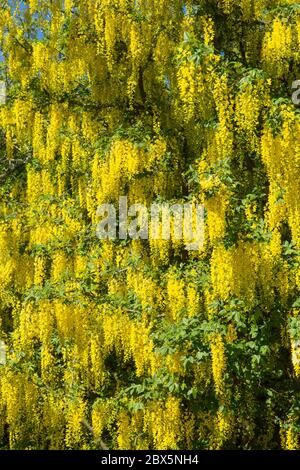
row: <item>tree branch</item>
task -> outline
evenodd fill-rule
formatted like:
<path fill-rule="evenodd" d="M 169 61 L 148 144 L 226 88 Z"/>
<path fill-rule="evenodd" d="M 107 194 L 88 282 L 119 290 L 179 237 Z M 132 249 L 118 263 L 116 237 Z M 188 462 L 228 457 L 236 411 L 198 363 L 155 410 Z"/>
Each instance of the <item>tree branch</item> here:
<path fill-rule="evenodd" d="M 86 419 L 82 419 L 81 424 L 86 427 L 90 432 L 93 436 L 95 438 L 95 435 L 93 427 L 90 425 Z M 109 450 L 109 449 L 102 439 L 100 438 L 97 439 L 94 439 L 95 443 L 99 443 L 102 450 Z"/>
<path fill-rule="evenodd" d="M 5 173 L 0 174 L 0 183 L 4 183 L 5 182 L 7 178 L 11 177 L 15 173 L 25 166 L 32 158 L 32 156 L 30 153 L 24 160 L 20 159 L 18 159 L 11 161 L 6 160 L 7 165 L 7 169 L 3 172 Z"/>

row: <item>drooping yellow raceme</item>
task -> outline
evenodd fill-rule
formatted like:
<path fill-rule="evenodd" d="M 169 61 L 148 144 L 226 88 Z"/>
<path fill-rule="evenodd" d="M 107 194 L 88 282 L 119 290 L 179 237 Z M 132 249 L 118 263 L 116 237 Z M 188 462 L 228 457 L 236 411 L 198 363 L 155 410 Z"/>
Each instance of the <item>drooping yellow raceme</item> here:
<path fill-rule="evenodd" d="M 299 449 L 299 418 L 293 397 L 300 374 L 300 349 L 297 331 L 300 281 L 299 255 L 300 233 L 300 126 L 298 112 L 286 93 L 294 79 L 299 58 L 300 20 L 293 1 L 221 0 L 214 6 L 167 0 L 138 1 L 116 0 L 33 0 L 0 7 L 0 40 L 7 91 L 6 103 L 0 105 L 0 346 L 5 348 L 5 360 L 0 358 L 0 448 L 18 449 L 162 449 L 274 448 Z M 162 222 L 155 237 L 151 226 L 148 240 L 97 240 L 97 207 L 107 203 L 118 205 L 120 196 L 128 196 L 128 204 L 179 203 L 204 204 L 205 241 L 200 250 L 189 250 L 187 236 L 175 237 L 176 218 L 170 215 L 171 237 L 164 239 Z"/>

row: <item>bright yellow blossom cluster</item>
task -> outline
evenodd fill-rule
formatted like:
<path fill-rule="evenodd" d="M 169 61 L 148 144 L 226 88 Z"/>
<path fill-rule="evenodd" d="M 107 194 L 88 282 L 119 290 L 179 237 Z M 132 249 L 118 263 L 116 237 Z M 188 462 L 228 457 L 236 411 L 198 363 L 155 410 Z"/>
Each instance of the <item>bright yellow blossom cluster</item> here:
<path fill-rule="evenodd" d="M 298 108 L 291 100 L 291 85 L 299 67 L 300 15 L 292 0 L 226 0 L 206 2 L 159 0 L 130 2 L 126 0 L 32 0 L 25 2 L 17 0 L 0 5 L 0 74 L 7 87 L 6 101 L 0 104 L 0 351 L 6 354 L 0 358 L 0 449 L 176 449 L 270 448 L 299 449 L 298 385 L 300 374 L 299 294 L 300 290 L 300 124 Z M 101 204 L 118 203 L 120 196 L 127 196 L 130 204 L 204 204 L 205 246 L 189 251 L 186 238 L 164 240 L 162 222 L 157 236 L 146 240 L 99 240 L 96 235 L 97 209 Z M 170 218 L 171 230 L 176 224 L 174 213 Z"/>

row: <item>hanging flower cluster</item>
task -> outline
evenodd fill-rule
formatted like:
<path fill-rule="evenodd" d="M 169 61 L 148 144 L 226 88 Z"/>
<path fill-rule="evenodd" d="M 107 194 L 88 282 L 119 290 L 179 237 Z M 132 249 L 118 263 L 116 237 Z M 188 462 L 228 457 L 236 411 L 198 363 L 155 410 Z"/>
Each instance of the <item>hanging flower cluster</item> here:
<path fill-rule="evenodd" d="M 209 2 L 158 0 L 149 2 L 120 0 L 17 0 L 0 6 L 1 77 L 7 85 L 6 102 L 0 105 L 0 354 L 5 348 L 5 360 L 0 356 L 0 449 L 177 449 L 270 448 L 299 449 L 299 412 L 297 404 L 300 372 L 299 294 L 300 290 L 300 114 L 291 101 L 291 86 L 299 63 L 300 17 L 294 1 L 258 0 L 221 0 L 212 8 Z M 170 217 L 171 239 L 165 240 L 161 223 L 158 236 L 143 240 L 99 240 L 96 235 L 97 209 L 100 204 L 118 203 L 120 196 L 128 196 L 128 204 L 204 204 L 205 245 L 188 251 L 186 237 L 179 241 L 174 234 L 175 216 Z"/>

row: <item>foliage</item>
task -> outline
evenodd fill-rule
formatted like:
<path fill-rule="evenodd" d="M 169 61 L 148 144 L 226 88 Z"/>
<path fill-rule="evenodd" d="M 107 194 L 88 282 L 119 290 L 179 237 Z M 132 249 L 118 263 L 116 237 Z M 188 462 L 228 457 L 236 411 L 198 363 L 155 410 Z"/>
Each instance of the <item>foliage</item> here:
<path fill-rule="evenodd" d="M 164 0 L 140 1 L 118 0 L 18 0 L 0 3 L 1 77 L 7 84 L 7 101 L 0 109 L 0 337 L 6 346 L 6 363 L 0 363 L 0 448 L 5 449 L 298 449 L 300 430 L 299 388 L 300 372 L 300 277 L 299 254 L 300 230 L 300 131 L 299 110 L 292 102 L 292 81 L 299 79 L 300 47 L 300 5 L 288 0 Z M 127 194 L 131 203 L 196 201 L 205 205 L 205 246 L 195 253 L 176 240 L 100 240 L 96 237 L 97 207 Z"/>

